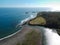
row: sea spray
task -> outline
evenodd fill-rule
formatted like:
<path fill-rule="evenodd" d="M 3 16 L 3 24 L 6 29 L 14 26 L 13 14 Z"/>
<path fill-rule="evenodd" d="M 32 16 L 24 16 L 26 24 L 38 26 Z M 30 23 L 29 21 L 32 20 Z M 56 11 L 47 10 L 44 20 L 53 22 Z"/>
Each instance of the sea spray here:
<path fill-rule="evenodd" d="M 17 26 L 22 25 L 26 22 L 36 17 L 37 15 L 37 13 L 33 13 L 35 14 L 31 14 L 28 18 L 23 19 Z"/>
<path fill-rule="evenodd" d="M 45 45 L 60 45 L 60 36 L 57 34 L 56 29 L 54 32 L 53 29 L 51 29 L 45 28 L 44 31 L 45 31 L 46 41 L 47 44 Z"/>

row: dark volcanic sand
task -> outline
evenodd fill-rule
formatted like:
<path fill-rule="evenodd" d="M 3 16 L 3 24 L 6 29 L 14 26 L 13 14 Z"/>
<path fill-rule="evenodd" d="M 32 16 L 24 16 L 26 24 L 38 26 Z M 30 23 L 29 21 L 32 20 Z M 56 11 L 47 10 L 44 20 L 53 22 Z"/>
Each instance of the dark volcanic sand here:
<path fill-rule="evenodd" d="M 0 40 L 0 45 L 16 45 L 17 42 L 22 42 L 22 41 L 24 38 L 25 34 L 29 32 L 30 31 L 32 30 L 30 29 L 34 29 L 39 32 L 40 32 L 41 40 L 40 41 L 40 45 L 42 45 L 42 34 L 40 30 L 41 29 L 36 28 L 38 27 L 33 27 L 25 25 L 24 27 L 23 25 L 23 27 L 20 32 L 19 32 L 13 36 L 9 38 L 5 39 L 1 41 Z"/>

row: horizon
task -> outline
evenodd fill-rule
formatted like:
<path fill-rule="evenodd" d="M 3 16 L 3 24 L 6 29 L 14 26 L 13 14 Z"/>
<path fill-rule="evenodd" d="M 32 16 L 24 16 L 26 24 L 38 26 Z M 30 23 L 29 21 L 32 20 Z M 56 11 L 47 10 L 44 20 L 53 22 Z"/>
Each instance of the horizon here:
<path fill-rule="evenodd" d="M 45 8 L 51 8 L 52 10 L 53 11 L 58 10 L 56 11 L 60 11 L 60 0 L 0 0 L 0 8 L 38 8 L 45 7 L 43 8 L 47 7 Z"/>
<path fill-rule="evenodd" d="M 48 7 L 49 4 L 50 6 L 53 5 L 59 5 L 60 7 L 59 3 L 60 5 L 60 0 L 0 0 L 0 7 Z"/>

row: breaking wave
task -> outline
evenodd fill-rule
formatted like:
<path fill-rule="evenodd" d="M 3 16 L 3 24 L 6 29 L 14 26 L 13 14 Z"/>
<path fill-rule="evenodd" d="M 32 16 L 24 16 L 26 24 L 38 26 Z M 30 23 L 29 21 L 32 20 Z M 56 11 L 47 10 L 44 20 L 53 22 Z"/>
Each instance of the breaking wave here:
<path fill-rule="evenodd" d="M 20 22 L 20 23 L 16 26 L 21 25 L 30 20 L 36 17 L 37 16 L 36 12 L 35 14 L 31 14 L 28 18 L 26 18 Z"/>
<path fill-rule="evenodd" d="M 21 21 L 16 27 L 19 25 L 19 26 L 23 24 L 29 20 L 30 20 L 36 17 L 38 15 L 36 14 L 32 15 L 31 15 L 27 18 Z M 20 29 L 16 32 L 12 34 L 7 36 L 0 39 L 0 41 L 8 38 L 11 37 L 21 31 L 22 28 Z"/>

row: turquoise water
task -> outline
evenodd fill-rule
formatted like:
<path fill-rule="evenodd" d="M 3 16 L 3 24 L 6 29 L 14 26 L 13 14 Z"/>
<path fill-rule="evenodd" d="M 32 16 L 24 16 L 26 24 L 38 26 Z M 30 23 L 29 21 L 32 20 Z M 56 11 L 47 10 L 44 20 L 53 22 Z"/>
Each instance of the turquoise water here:
<path fill-rule="evenodd" d="M 22 21 L 22 20 L 28 17 L 33 13 L 31 12 L 36 12 L 50 10 L 46 8 L 0 8 L 0 38 L 2 38 L 11 34 L 19 30 L 15 27 Z M 28 14 L 25 13 L 28 12 Z"/>

